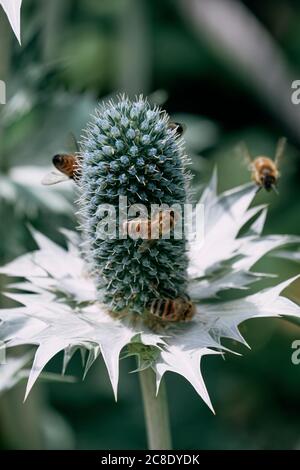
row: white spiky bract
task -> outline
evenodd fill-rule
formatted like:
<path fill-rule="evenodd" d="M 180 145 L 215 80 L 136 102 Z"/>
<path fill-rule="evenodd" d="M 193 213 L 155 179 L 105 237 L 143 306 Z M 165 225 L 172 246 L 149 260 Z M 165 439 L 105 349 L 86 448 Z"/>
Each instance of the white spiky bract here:
<path fill-rule="evenodd" d="M 21 44 L 21 35 L 20 22 L 21 8 L 22 0 L 0 0 L 0 4 L 5 12 L 7 16 L 11 26 L 20 44 Z"/>
<path fill-rule="evenodd" d="M 242 186 L 217 196 L 216 190 L 216 175 L 200 200 L 205 205 L 206 233 L 204 244 L 191 240 L 189 253 L 190 259 L 189 274 L 190 294 L 197 305 L 198 313 L 189 324 L 178 324 L 165 332 L 155 333 L 141 323 L 135 326 L 128 321 L 114 320 L 96 300 L 96 291 L 92 279 L 87 277 L 85 264 L 80 257 L 77 248 L 77 236 L 65 231 L 68 242 L 68 250 L 63 249 L 39 233 L 32 231 L 39 250 L 20 257 L 0 270 L 7 275 L 24 277 L 25 281 L 12 285 L 19 292 L 6 294 L 21 304 L 21 307 L 0 310 L 1 323 L 0 337 L 9 347 L 32 344 L 38 346 L 27 385 L 26 397 L 48 361 L 60 351 L 64 351 L 63 372 L 77 349 L 89 351 L 85 361 L 85 374 L 100 353 L 105 361 L 114 392 L 117 397 L 120 352 L 127 346 L 129 354 L 139 354 L 141 368 L 151 366 L 156 373 L 158 389 L 162 377 L 168 371 L 175 372 L 185 377 L 212 410 L 212 405 L 200 369 L 202 356 L 225 353 L 226 349 L 221 343 L 221 338 L 230 338 L 246 344 L 238 328 L 243 321 L 253 318 L 286 315 L 300 318 L 300 307 L 280 294 L 294 279 L 290 279 L 275 286 L 251 295 L 246 295 L 247 286 L 265 275 L 249 271 L 255 262 L 271 250 L 287 244 L 300 242 L 298 238 L 287 236 L 261 236 L 267 209 L 261 206 L 248 209 L 255 195 L 255 189 L 250 185 Z M 221 301 L 217 295 L 221 290 L 240 289 L 240 297 L 230 301 Z M 248 231 L 239 237 L 239 232 L 248 221 Z"/>

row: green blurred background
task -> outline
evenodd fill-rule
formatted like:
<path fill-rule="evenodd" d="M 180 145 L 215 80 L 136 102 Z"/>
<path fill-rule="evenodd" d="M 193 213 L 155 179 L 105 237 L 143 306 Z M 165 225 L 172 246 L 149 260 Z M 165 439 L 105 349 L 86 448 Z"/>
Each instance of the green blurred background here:
<path fill-rule="evenodd" d="M 75 228 L 72 184 L 50 189 L 41 186 L 40 179 L 50 166 L 52 154 L 68 149 L 68 132 L 78 135 L 98 101 L 109 95 L 124 91 L 131 96 L 141 93 L 148 95 L 153 102 L 163 105 L 172 116 L 188 125 L 186 136 L 187 148 L 193 162 L 194 186 L 199 194 L 217 162 L 220 191 L 248 181 L 249 174 L 236 150 L 239 141 L 246 141 L 252 153 L 272 155 L 279 135 L 287 136 L 289 143 L 282 167 L 280 195 L 260 193 L 256 202 L 271 205 L 265 233 L 300 233 L 299 215 L 300 179 L 300 107 L 291 103 L 291 82 L 300 78 L 300 4 L 296 0 L 248 1 L 226 0 L 24 0 L 22 8 L 22 48 L 17 42 L 0 7 L 0 78 L 7 83 L 7 104 L 0 107 L 0 265 L 35 247 L 27 228 L 29 223 L 56 241 L 61 242 L 58 228 Z M 214 356 L 204 359 L 202 368 L 216 412 L 214 417 L 189 384 L 177 376 L 167 376 L 174 446 L 183 449 L 300 449 L 300 367 L 291 363 L 291 341 L 300 338 L 300 327 L 282 319 L 246 323 L 241 327 L 253 351 L 242 349 L 243 357 L 227 356 L 225 361 Z M 119 402 L 115 404 L 102 361 L 96 361 L 85 382 L 81 382 L 80 357 L 75 357 L 68 372 L 79 378 L 75 384 L 38 382 L 27 402 L 23 404 L 24 382 L 0 395 L 0 447 L 7 449 L 46 449 L 138 449 L 147 446 L 137 376 L 129 373 L 135 365 L 128 358 L 121 363 Z M 256 269 L 276 273 L 283 279 L 299 273 L 299 264 L 270 256 L 260 262 Z M 286 294 L 300 303 L 300 283 L 294 283 Z M 50 365 L 49 371 L 59 372 L 62 357 L 57 357 Z M 1 306 L 10 304 L 1 296 Z M 0 277 L 1 289 L 5 281 Z"/>

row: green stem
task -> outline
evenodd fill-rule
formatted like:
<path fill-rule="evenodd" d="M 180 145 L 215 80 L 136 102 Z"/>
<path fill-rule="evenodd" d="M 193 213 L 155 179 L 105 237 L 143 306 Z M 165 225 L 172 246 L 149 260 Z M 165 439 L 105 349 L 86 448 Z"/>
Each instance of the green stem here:
<path fill-rule="evenodd" d="M 65 21 L 65 17 L 67 13 L 69 6 L 69 0 L 44 0 L 43 9 L 44 21 L 42 38 L 43 60 L 47 63 L 55 61 L 57 59 L 58 49 L 60 44 L 60 40 L 62 36 L 64 31 Z"/>
<path fill-rule="evenodd" d="M 158 394 L 156 397 L 156 386 L 155 375 L 151 367 L 138 373 L 139 374 L 144 406 L 145 417 L 148 440 L 148 446 L 150 450 L 171 450 L 172 447 L 171 442 L 168 407 L 166 389 L 164 381 L 162 380 Z"/>
<path fill-rule="evenodd" d="M 151 67 L 152 61 L 151 50 L 151 33 L 149 27 L 148 18 L 149 14 L 148 10 L 149 6 L 147 0 L 126 0 L 123 4 L 119 16 L 119 21 L 120 45 L 118 59 L 118 72 L 116 76 L 115 88 L 131 96 L 141 93 L 147 94 L 151 83 Z"/>

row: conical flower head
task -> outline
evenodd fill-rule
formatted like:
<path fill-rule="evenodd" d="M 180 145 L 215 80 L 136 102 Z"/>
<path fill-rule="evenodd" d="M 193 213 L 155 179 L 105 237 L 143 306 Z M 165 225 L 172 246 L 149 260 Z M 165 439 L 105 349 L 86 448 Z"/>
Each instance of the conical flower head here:
<path fill-rule="evenodd" d="M 144 240 L 150 235 L 144 232 L 140 237 L 136 226 L 129 220 L 140 220 L 147 227 L 153 213 L 167 208 L 174 208 L 182 223 L 186 193 L 189 177 L 186 167 L 187 162 L 183 149 L 183 143 L 174 126 L 170 126 L 169 117 L 157 107 L 151 108 L 150 104 L 141 97 L 134 101 L 121 97 L 117 103 L 110 102 L 96 110 L 95 116 L 89 125 L 82 141 L 82 162 L 80 185 L 81 196 L 79 201 L 82 226 L 85 237 L 85 252 L 96 281 L 99 295 L 112 311 L 129 311 L 143 314 L 155 298 L 173 299 L 184 295 L 186 290 L 187 268 L 186 245 L 183 229 L 177 237 L 169 231 L 164 237 L 159 231 L 157 240 Z"/>

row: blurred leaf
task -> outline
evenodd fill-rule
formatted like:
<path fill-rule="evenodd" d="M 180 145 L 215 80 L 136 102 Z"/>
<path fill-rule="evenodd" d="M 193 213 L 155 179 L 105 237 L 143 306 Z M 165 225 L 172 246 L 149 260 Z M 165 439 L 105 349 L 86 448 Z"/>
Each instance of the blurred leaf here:
<path fill-rule="evenodd" d="M 186 125 L 186 130 L 184 134 L 184 138 L 187 146 L 190 152 L 201 153 L 202 151 L 215 146 L 218 140 L 219 136 L 219 130 L 217 124 L 213 123 L 212 121 L 200 116 L 184 113 L 177 113 L 172 115 L 172 119 L 176 122 L 182 123 Z"/>
<path fill-rule="evenodd" d="M 8 390 L 16 385 L 20 381 L 24 378 L 24 368 L 34 356 L 34 352 L 32 351 L 19 357 L 11 357 L 7 358 L 7 362 L 2 363 L 0 366 L 0 394 Z"/>
<path fill-rule="evenodd" d="M 30 219 L 37 217 L 39 210 L 43 208 L 54 213 L 72 216 L 73 212 L 72 206 L 67 200 L 66 196 L 70 189 L 70 184 L 66 185 L 64 191 L 60 191 L 55 188 L 46 188 L 41 183 L 41 178 L 51 170 L 49 168 L 25 167 L 14 167 L 8 176 L 0 175 L 0 199 L 11 205 L 15 214 L 19 216 L 24 215 Z"/>

